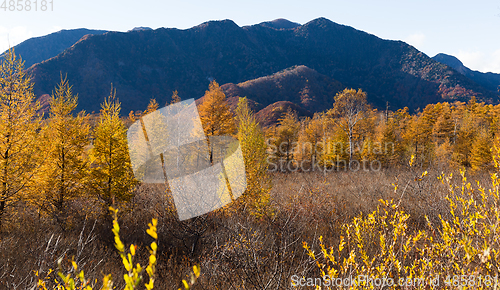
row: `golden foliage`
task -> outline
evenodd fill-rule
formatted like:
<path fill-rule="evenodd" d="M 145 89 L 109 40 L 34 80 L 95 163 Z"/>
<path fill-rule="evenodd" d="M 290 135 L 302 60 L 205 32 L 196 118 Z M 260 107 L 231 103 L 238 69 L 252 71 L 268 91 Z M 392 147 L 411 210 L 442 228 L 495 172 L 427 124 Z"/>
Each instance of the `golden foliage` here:
<path fill-rule="evenodd" d="M 110 95 L 106 98 L 102 107 L 98 123 L 94 131 L 94 136 L 93 146 L 90 151 L 90 160 L 89 185 L 94 194 L 101 200 L 106 208 L 112 205 L 115 201 L 128 201 L 132 196 L 132 190 L 137 183 L 132 172 L 127 140 L 126 128 L 120 118 L 120 103 L 115 97 L 115 92 L 112 91 Z"/>
<path fill-rule="evenodd" d="M 13 50 L 9 50 L 0 66 L 0 230 L 3 216 L 14 200 L 21 198 L 24 189 L 30 185 L 32 175 L 43 158 L 43 153 L 36 147 L 39 136 L 38 130 L 42 124 L 37 112 L 39 105 L 35 100 L 30 76 L 26 74 L 22 60 L 17 57 Z"/>
<path fill-rule="evenodd" d="M 270 212 L 268 212 L 270 197 L 269 193 L 271 188 L 271 181 L 267 171 L 267 160 L 266 145 L 264 135 L 252 112 L 248 106 L 247 98 L 240 98 L 236 112 L 236 118 L 238 125 L 238 131 L 237 135 L 241 148 L 245 162 L 245 166 L 247 183 L 247 188 L 243 198 L 250 212 L 258 217 Z"/>
<path fill-rule="evenodd" d="M 500 212 L 498 205 L 500 197 L 499 186 L 500 182 L 496 173 L 491 175 L 491 183 L 488 189 L 478 183 L 475 190 L 465 176 L 465 171 L 461 171 L 461 184 L 455 185 L 452 175 L 442 175 L 437 178 L 448 187 L 449 193 L 446 197 L 449 213 L 448 217 L 439 215 L 439 224 L 434 224 L 426 217 L 428 226 L 423 229 L 412 227 L 409 221 L 411 216 L 399 208 L 399 203 L 380 199 L 380 204 L 376 210 L 366 216 L 361 215 L 343 225 L 339 243 L 333 246 L 326 246 L 321 236 L 319 240 L 320 253 L 316 253 L 305 241 L 303 245 L 311 259 L 315 262 L 322 277 L 327 277 L 331 279 L 362 276 L 378 278 L 392 279 L 394 285 L 389 285 L 388 289 L 397 289 L 401 286 L 410 286 L 414 289 L 429 289 L 431 280 L 437 284 L 435 289 L 454 289 L 459 286 L 463 289 L 490 289 L 497 284 L 500 247 L 497 242 L 499 238 Z M 375 284 L 358 280 L 358 284 L 351 285 L 350 289 L 362 289 L 373 288 Z M 427 171 L 414 181 L 421 182 L 427 175 Z M 412 155 L 409 165 L 414 165 L 415 159 Z M 325 289 L 334 289 L 333 285 Z"/>
<path fill-rule="evenodd" d="M 209 90 L 204 93 L 203 102 L 198 108 L 200 117 L 206 136 L 216 136 L 231 135 L 235 133 L 236 129 L 233 119 L 234 117 L 230 110 L 226 101 L 226 97 L 219 85 L 216 81 L 212 81 L 209 86 Z"/>
<path fill-rule="evenodd" d="M 117 209 L 110 207 L 110 209 L 113 214 L 113 225 L 112 230 L 114 237 L 115 247 L 119 254 L 126 272 L 123 276 L 126 285 L 124 290 L 143 289 L 139 286 L 144 279 L 143 276 L 144 269 L 138 262 L 134 267 L 133 260 L 136 255 L 137 246 L 132 244 L 127 250 L 120 237 L 120 227 L 118 222 Z M 57 273 L 61 281 L 56 280 L 56 285 L 53 289 L 64 290 L 90 290 L 95 289 L 90 285 L 91 281 L 86 280 L 83 269 L 79 273 L 77 264 L 72 258 L 71 263 L 71 268 L 66 275 L 62 265 L 63 258 L 59 258 L 58 263 L 59 269 Z M 149 279 L 147 283 L 144 283 L 144 287 L 148 290 L 154 289 L 155 275 L 156 271 L 158 246 L 156 240 L 158 239 L 157 230 L 158 221 L 153 218 L 151 223 L 148 224 L 149 227 L 146 232 L 154 239 L 149 248 L 149 262 L 145 269 Z M 186 290 L 195 283 L 200 274 L 200 266 L 193 266 L 193 270 L 190 281 L 181 280 Z M 35 274 L 38 278 L 37 289 L 42 290 L 47 290 L 47 285 L 52 271 L 51 269 L 45 278 L 40 278 L 37 271 Z M 102 282 L 102 287 L 97 289 L 108 290 L 115 289 L 110 275 L 104 275 Z M 72 277 L 72 273 L 75 273 L 75 277 Z"/>
<path fill-rule="evenodd" d="M 85 112 L 81 112 L 75 117 L 73 113 L 77 106 L 78 98 L 72 93 L 72 89 L 65 77 L 57 87 L 50 100 L 50 115 L 41 131 L 40 148 L 45 154 L 45 159 L 33 177 L 35 181 L 29 198 L 42 210 L 54 216 L 61 226 L 65 226 L 66 210 L 67 202 L 83 195 L 85 191 L 85 182 L 88 163 L 84 153 L 86 148 L 89 144 L 90 127 L 88 123 L 88 116 Z"/>

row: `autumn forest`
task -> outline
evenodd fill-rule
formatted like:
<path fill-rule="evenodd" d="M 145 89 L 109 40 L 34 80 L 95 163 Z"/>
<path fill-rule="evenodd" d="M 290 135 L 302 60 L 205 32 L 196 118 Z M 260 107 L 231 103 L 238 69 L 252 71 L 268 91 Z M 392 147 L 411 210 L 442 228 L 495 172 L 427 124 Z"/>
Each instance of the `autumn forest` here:
<path fill-rule="evenodd" d="M 391 278 L 394 282 L 388 289 L 429 289 L 427 285 L 416 285 L 411 278 L 441 277 L 441 288 L 463 286 L 467 289 L 489 289 L 496 281 L 500 268 L 499 226 L 500 222 L 498 163 L 500 152 L 500 105 L 487 104 L 472 98 L 468 101 L 441 102 L 411 111 L 406 107 L 395 110 L 373 108 L 363 88 L 347 88 L 338 92 L 330 101 L 329 109 L 309 117 L 301 117 L 289 108 L 274 125 L 260 127 L 247 98 L 240 98 L 236 107 L 229 107 L 223 90 L 216 81 L 211 81 L 203 97 L 196 102 L 206 137 L 229 135 L 239 140 L 245 163 L 247 188 L 243 196 L 221 209 L 184 221 L 178 219 L 168 184 L 148 184 L 137 181 L 132 170 L 126 131 L 131 124 L 158 109 L 181 101 L 183 97 L 175 90 L 166 104 L 160 104 L 152 98 L 147 107 L 128 112 L 121 111 L 120 92 L 111 85 L 109 96 L 102 96 L 101 111 L 93 114 L 76 110 L 79 99 L 70 79 L 61 74 L 61 81 L 53 90 L 45 111 L 35 96 L 32 77 L 25 70 L 22 60 L 12 51 L 1 61 L 0 74 L 0 289 L 294 289 L 301 285 L 313 290 L 316 285 L 308 277 L 318 278 L 325 283 L 333 279 L 360 275 Z M 340 289 L 340 285 L 324 284 L 322 289 Z M 357 284 L 350 289 L 367 289 L 368 284 Z M 465 275 L 472 277 L 463 284 Z"/>

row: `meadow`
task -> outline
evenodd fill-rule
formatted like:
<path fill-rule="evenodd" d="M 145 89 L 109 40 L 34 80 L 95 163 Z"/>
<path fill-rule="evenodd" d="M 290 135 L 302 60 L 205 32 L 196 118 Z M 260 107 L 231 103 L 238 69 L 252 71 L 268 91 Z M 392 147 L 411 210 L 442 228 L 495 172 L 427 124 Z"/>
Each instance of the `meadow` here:
<path fill-rule="evenodd" d="M 120 234 L 125 245 L 138 244 L 135 260 L 142 265 L 148 265 L 148 246 L 154 240 L 146 233 L 147 225 L 153 217 L 157 219 L 158 246 L 155 285 L 161 289 L 176 289 L 182 286 L 182 279 L 188 280 L 193 265 L 199 265 L 201 272 L 192 289 L 293 289 L 291 276 L 320 278 L 326 273 L 333 277 L 368 274 L 378 277 L 442 274 L 443 280 L 448 275 L 497 275 L 496 260 L 498 248 L 498 237 L 495 230 L 498 225 L 498 215 L 494 199 L 487 198 L 488 205 L 481 204 L 480 191 L 477 184 L 465 185 L 462 193 L 462 179 L 459 173 L 449 181 L 453 187 L 457 185 L 456 196 L 450 195 L 450 187 L 439 180 L 440 172 L 430 170 L 424 178 L 417 168 L 409 167 L 404 170 L 386 170 L 378 172 L 333 172 L 327 175 L 320 173 L 276 173 L 272 175 L 271 208 L 269 213 L 259 218 L 231 206 L 185 222 L 179 222 L 169 209 L 169 204 L 159 189 L 152 186 L 141 186 L 132 200 L 130 209 L 119 214 Z M 8 231 L 3 233 L 1 241 L 1 287 L 7 289 L 33 289 L 41 280 L 48 290 L 56 286 L 58 260 L 62 258 L 61 270 L 66 274 L 76 272 L 71 263 L 72 258 L 94 289 L 100 289 L 104 275 L 110 274 L 119 290 L 126 286 L 121 278 L 126 271 L 115 247 L 110 225 L 91 212 L 92 206 L 84 200 L 74 201 L 73 207 L 89 210 L 75 212 L 72 229 L 65 231 L 27 207 L 19 208 L 18 215 Z M 473 176 L 483 185 L 498 192 L 498 183 L 492 188 L 489 174 L 484 173 Z M 455 204 L 455 218 L 450 208 L 450 200 L 464 204 Z M 413 273 L 409 270 L 415 262 L 418 266 Z M 420 264 L 424 258 L 428 259 L 427 266 Z M 338 251 L 341 244 L 349 250 Z M 488 250 L 488 256 L 483 258 L 485 246 Z M 329 257 L 330 245 L 335 253 Z M 349 269 L 343 267 L 350 258 Z M 381 245 L 383 235 L 387 243 Z M 385 205 L 380 200 L 393 202 Z M 477 202 L 470 204 L 468 198 Z"/>

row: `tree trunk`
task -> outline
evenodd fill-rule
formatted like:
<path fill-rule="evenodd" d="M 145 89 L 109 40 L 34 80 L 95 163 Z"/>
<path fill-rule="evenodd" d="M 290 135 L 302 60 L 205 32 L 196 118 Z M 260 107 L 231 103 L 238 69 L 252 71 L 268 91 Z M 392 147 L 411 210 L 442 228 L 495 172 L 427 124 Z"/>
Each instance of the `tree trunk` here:
<path fill-rule="evenodd" d="M 349 166 L 352 159 L 352 153 L 353 149 L 352 140 L 352 129 L 349 129 Z"/>
<path fill-rule="evenodd" d="M 3 201 L 0 201 L 0 233 L 2 229 L 2 221 L 4 220 L 2 220 L 5 209 L 5 204 L 6 204 L 5 200 L 1 200 Z"/>
<path fill-rule="evenodd" d="M 5 153 L 5 159 L 4 157 L 5 164 L 3 170 L 3 177 L 4 179 L 2 185 L 2 199 L 0 202 L 0 232 L 2 229 L 3 214 L 5 213 L 7 199 L 8 197 L 7 187 L 8 187 L 7 181 L 8 171 L 7 166 L 9 159 L 9 149 L 7 149 Z M 7 136 L 7 144 L 11 145 L 10 144 L 10 136 Z"/>

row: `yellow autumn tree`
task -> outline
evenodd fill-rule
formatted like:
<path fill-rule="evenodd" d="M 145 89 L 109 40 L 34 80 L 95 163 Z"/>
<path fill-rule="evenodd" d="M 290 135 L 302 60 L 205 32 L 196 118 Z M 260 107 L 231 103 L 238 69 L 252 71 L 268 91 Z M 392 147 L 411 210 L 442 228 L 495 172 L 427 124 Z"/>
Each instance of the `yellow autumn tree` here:
<path fill-rule="evenodd" d="M 330 137 L 326 139 L 325 148 L 320 164 L 324 170 L 330 168 L 334 168 L 338 170 L 348 170 L 350 162 L 349 159 L 349 140 L 348 133 L 339 125 L 334 126 Z"/>
<path fill-rule="evenodd" d="M 379 145 L 376 140 L 376 127 L 377 121 L 380 117 L 377 109 L 372 110 L 366 110 L 365 117 L 360 120 L 356 129 L 355 134 L 359 137 L 354 140 L 358 145 L 357 159 L 364 163 L 368 162 L 377 161 L 377 154 L 380 150 Z"/>
<path fill-rule="evenodd" d="M 255 215 L 260 216 L 266 213 L 266 209 L 269 205 L 270 197 L 269 193 L 271 188 L 271 181 L 267 171 L 267 158 L 265 138 L 263 133 L 252 112 L 248 105 L 247 98 L 240 98 L 238 104 L 236 111 L 236 118 L 238 126 L 238 131 L 237 135 L 241 148 L 245 162 L 245 166 L 247 182 L 247 188 L 245 194 L 245 200 L 249 206 L 250 212 Z"/>
<path fill-rule="evenodd" d="M 290 161 L 294 160 L 294 155 L 297 144 L 298 136 L 300 125 L 296 112 L 289 108 L 278 120 L 278 124 L 275 133 L 273 137 L 273 152 L 275 159 L 280 160 L 280 166 L 281 170 L 288 169 L 292 168 Z M 284 166 L 282 166 L 281 160 L 286 162 Z"/>
<path fill-rule="evenodd" d="M 234 117 L 226 101 L 226 96 L 216 81 L 212 81 L 209 86 L 209 90 L 206 91 L 202 103 L 198 108 L 199 114 L 203 127 L 206 136 L 209 144 L 210 152 L 210 162 L 213 163 L 214 149 L 209 140 L 209 136 L 216 136 L 233 135 L 236 131 L 236 127 L 234 121 Z"/>
<path fill-rule="evenodd" d="M 112 90 L 110 94 L 105 100 L 101 107 L 100 115 L 97 126 L 94 130 L 94 140 L 90 155 L 91 166 L 90 171 L 90 187 L 97 198 L 102 202 L 104 210 L 107 212 L 107 208 L 112 205 L 116 201 L 129 201 L 133 193 L 133 189 L 137 183 L 132 171 L 128 149 L 126 128 L 120 117 L 120 104 L 116 97 L 116 93 Z"/>
<path fill-rule="evenodd" d="M 377 127 L 375 140 L 375 145 L 374 152 L 376 156 L 376 160 L 378 160 L 382 166 L 387 167 L 396 165 L 402 150 L 401 143 L 398 139 L 397 128 L 398 130 L 397 121 L 393 118 L 387 118 L 387 120 L 383 120 Z"/>
<path fill-rule="evenodd" d="M 345 131 L 348 138 L 349 161 L 353 160 L 354 150 L 354 133 L 359 122 L 365 117 L 365 113 L 367 109 L 367 104 L 366 93 L 361 90 L 349 89 L 345 88 L 342 92 L 336 94 L 335 98 L 334 107 L 329 113 L 336 117 L 340 128 Z"/>
<path fill-rule="evenodd" d="M 86 112 L 81 112 L 75 117 L 72 112 L 77 108 L 78 97 L 72 93 L 71 87 L 66 79 L 61 79 L 60 83 L 56 88 L 50 99 L 50 116 L 42 131 L 44 145 L 43 149 L 46 158 L 37 175 L 37 193 L 42 195 L 34 201 L 40 207 L 54 217 L 63 228 L 67 221 L 67 202 L 85 193 L 84 184 L 87 162 L 84 158 L 85 147 L 89 145 L 89 138 L 90 128 Z"/>
<path fill-rule="evenodd" d="M 432 131 L 435 120 L 429 105 L 423 112 L 417 115 L 414 115 L 410 118 L 403 134 L 403 138 L 409 155 L 414 155 L 418 164 L 428 166 L 433 157 L 434 149 L 434 145 L 432 137 Z"/>
<path fill-rule="evenodd" d="M 435 122 L 433 129 L 433 135 L 435 146 L 435 163 L 439 166 L 448 166 L 451 159 L 453 149 L 452 144 L 455 142 L 458 130 L 458 120 L 457 116 L 453 114 L 453 108 L 448 103 L 444 103 L 442 112 Z"/>
<path fill-rule="evenodd" d="M 456 120 L 453 119 L 452 114 L 452 110 L 448 104 L 444 105 L 442 112 L 437 119 L 434 125 L 433 130 L 433 136 L 437 145 L 439 145 L 447 141 L 452 142 L 456 136 L 457 126 Z"/>
<path fill-rule="evenodd" d="M 297 161 L 301 163 L 301 167 L 307 165 L 311 166 L 315 162 L 320 162 L 326 150 L 326 140 L 332 124 L 331 119 L 324 113 L 317 113 L 311 118 L 307 118 L 302 121 L 301 130 L 299 131 L 298 140 Z"/>
<path fill-rule="evenodd" d="M 135 111 L 137 112 L 131 111 L 129 114 L 129 120 L 130 122 L 134 122 L 141 118 L 142 117 L 152 112 L 156 111 L 159 107 L 159 105 L 155 98 L 152 99 L 151 98 L 145 111 Z"/>
<path fill-rule="evenodd" d="M 229 106 L 226 101 L 226 96 L 216 81 L 212 81 L 209 86 L 209 90 L 206 91 L 201 104 L 198 109 L 200 117 L 206 136 L 212 136 L 233 135 L 236 131 L 236 127 L 234 121 L 234 116 L 230 110 Z"/>
<path fill-rule="evenodd" d="M 477 134 L 478 128 L 481 128 L 479 121 L 475 116 L 474 111 L 477 105 L 472 99 L 467 105 L 460 109 L 461 118 L 453 145 L 452 162 L 458 166 L 471 167 L 471 161 L 472 143 L 475 139 Z"/>
<path fill-rule="evenodd" d="M 481 129 L 472 143 L 471 157 L 470 159 L 471 167 L 473 171 L 479 171 L 479 170 L 491 168 L 493 164 L 492 149 L 493 145 L 493 141 L 490 137 L 486 129 Z"/>
<path fill-rule="evenodd" d="M 167 103 L 167 105 L 171 104 L 175 104 L 176 103 L 181 102 L 181 98 L 179 97 L 178 92 L 176 89 L 175 92 L 174 90 L 171 98 L 171 102 L 169 103 Z"/>
<path fill-rule="evenodd" d="M 38 115 L 39 104 L 34 102 L 34 95 L 30 76 L 26 72 L 22 60 L 17 57 L 13 50 L 9 50 L 2 61 L 0 68 L 0 230 L 6 211 L 13 205 L 15 201 L 21 198 L 24 191 L 30 184 L 32 177 L 40 162 L 42 153 L 37 148 L 39 135 L 37 132 L 41 125 L 41 119 Z"/>

